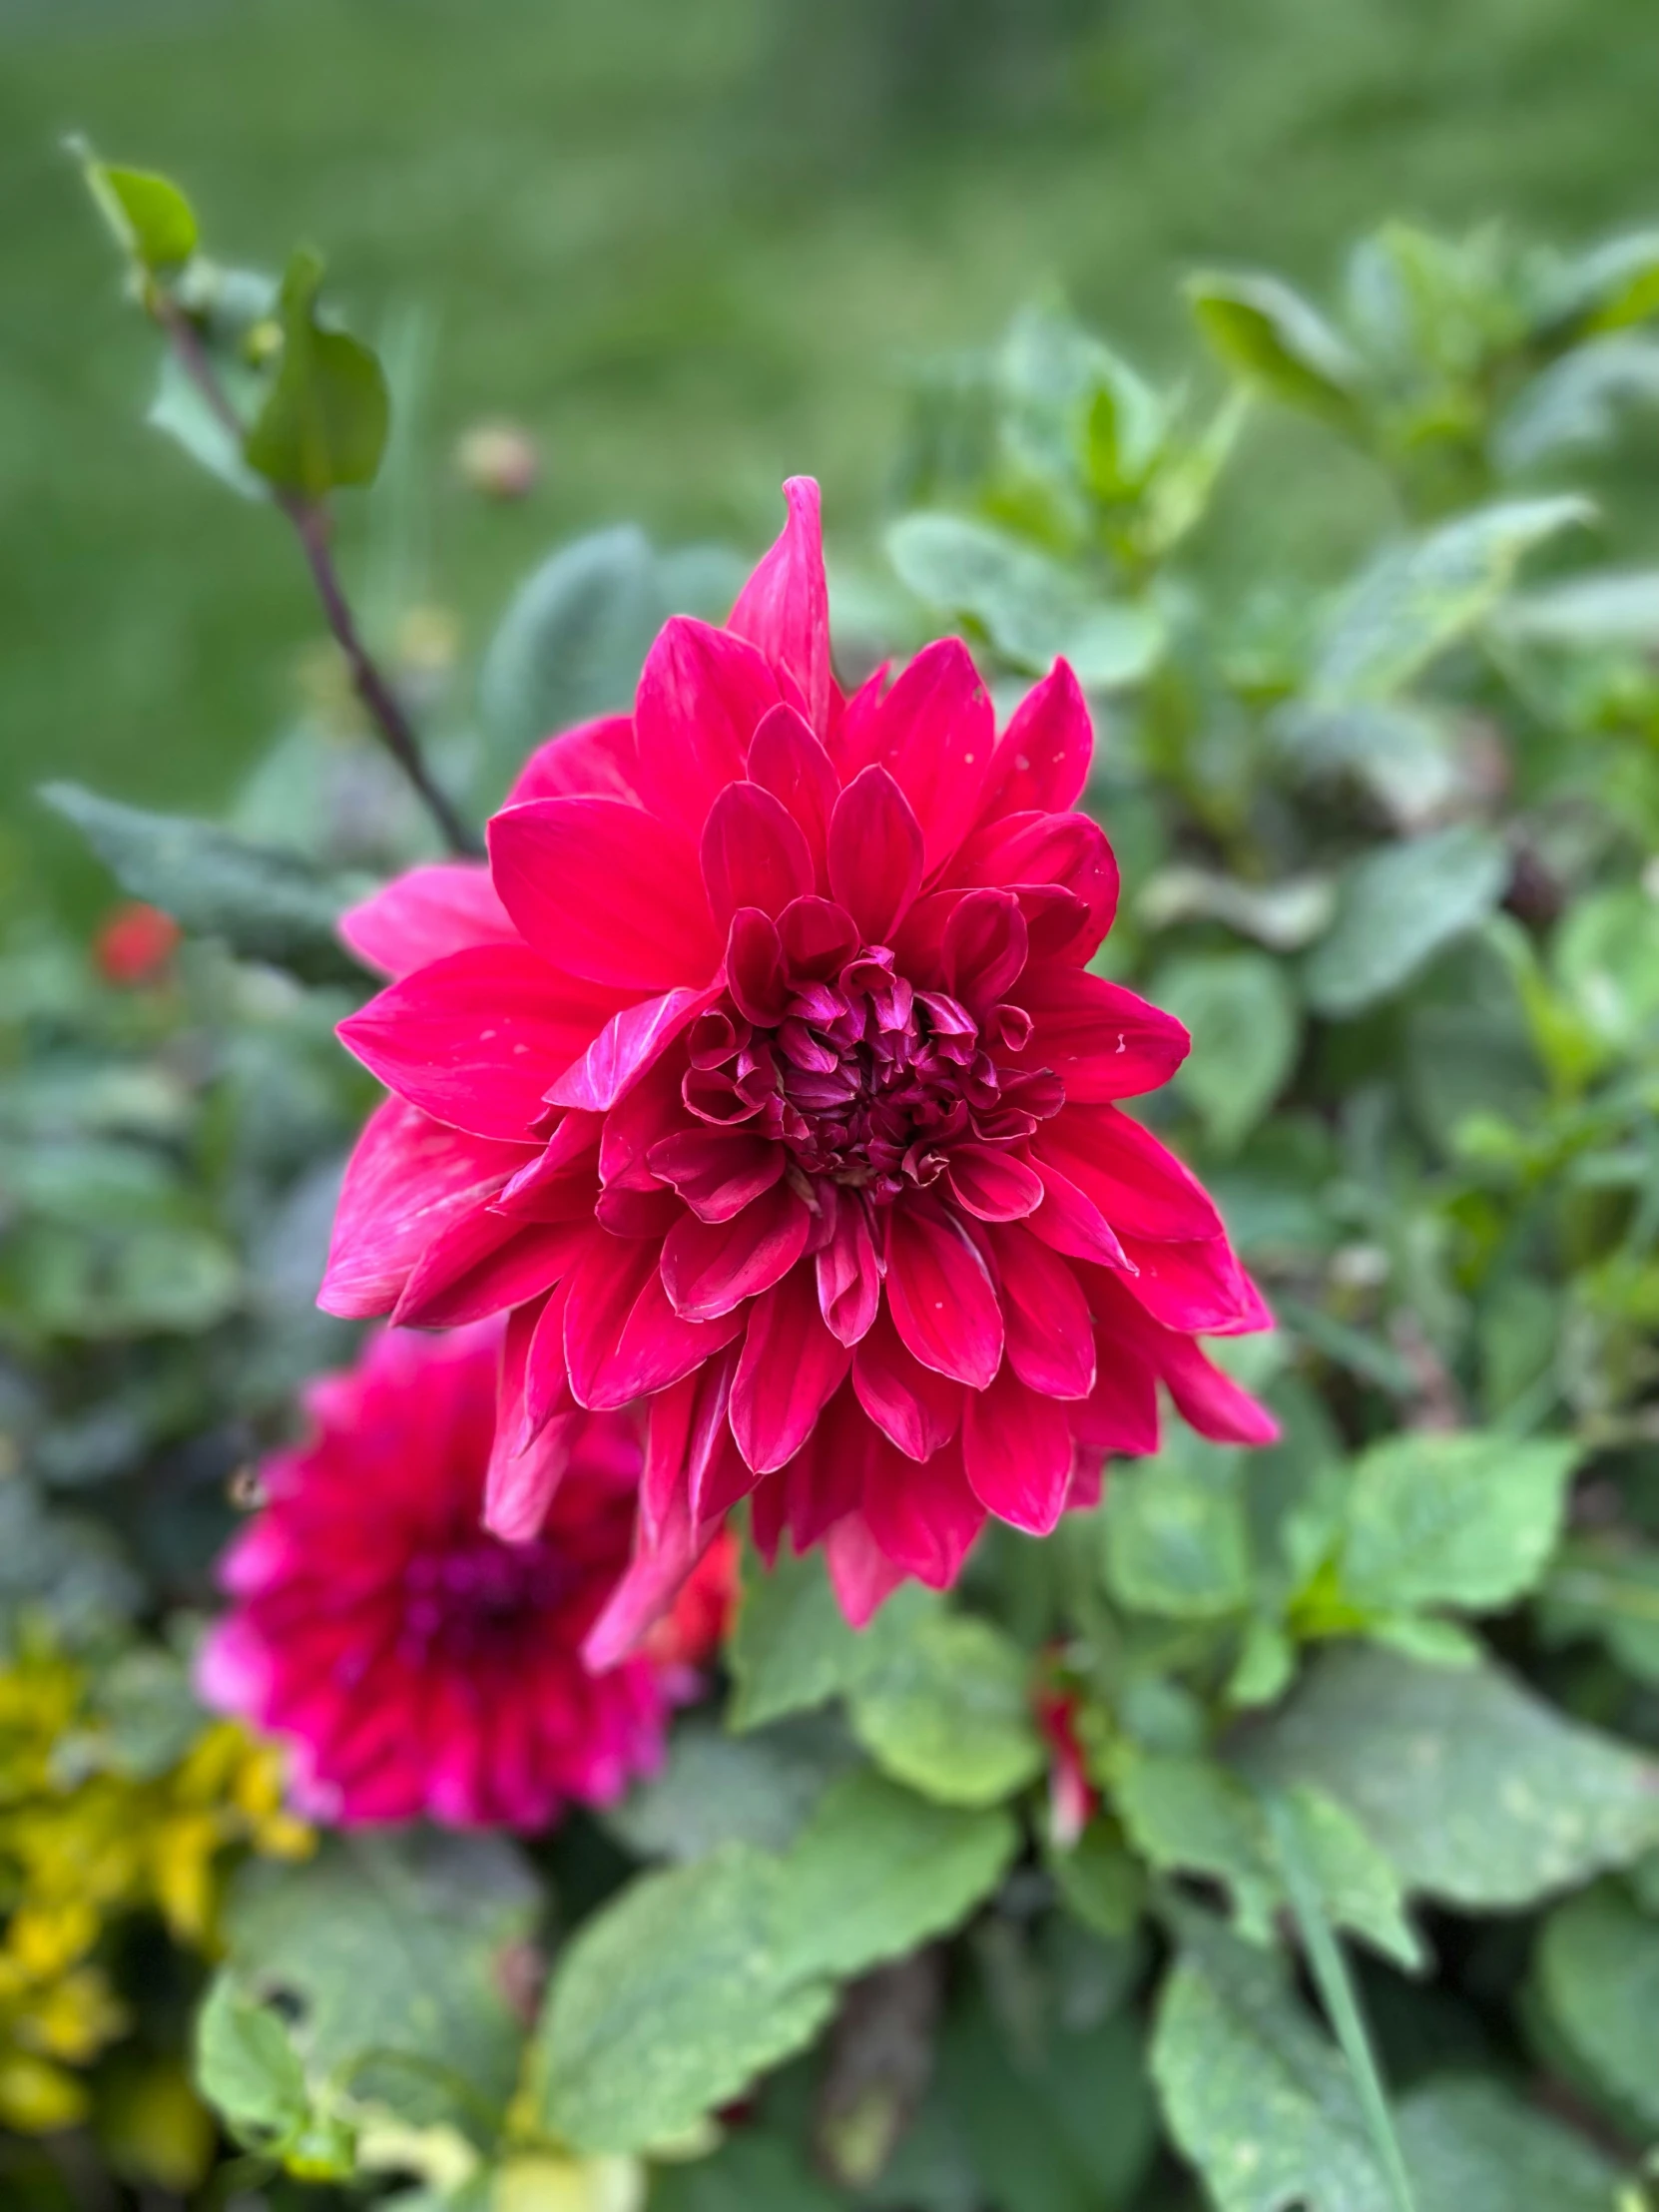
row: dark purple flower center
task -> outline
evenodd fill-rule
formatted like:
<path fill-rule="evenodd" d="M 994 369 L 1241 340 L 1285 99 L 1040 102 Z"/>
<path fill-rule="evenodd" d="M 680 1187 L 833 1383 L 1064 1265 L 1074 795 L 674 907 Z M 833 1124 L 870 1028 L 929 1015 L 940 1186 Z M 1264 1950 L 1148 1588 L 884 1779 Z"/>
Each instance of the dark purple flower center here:
<path fill-rule="evenodd" d="M 1063 1088 L 1052 1073 L 1008 1064 L 1030 1039 L 1031 1019 L 1019 1006 L 1003 1001 L 975 1013 L 944 991 L 916 989 L 896 971 L 890 949 L 868 945 L 827 977 L 792 972 L 787 962 L 761 994 L 739 972 L 728 997 L 694 1024 L 682 1094 L 687 1108 L 711 1125 L 749 1130 L 785 1144 L 804 1197 L 822 1180 L 859 1190 L 878 1207 L 937 1181 L 954 1147 L 965 1143 L 1001 1149 L 1020 1145 L 1063 1104 Z"/>
<path fill-rule="evenodd" d="M 471 1532 L 412 1555 L 404 1569 L 401 1640 L 412 1656 L 423 1656 L 436 1645 L 455 1658 L 475 1657 L 490 1646 L 508 1645 L 530 1620 L 556 1609 L 567 1599 L 578 1577 L 573 1567 L 546 1543 L 508 1544 L 485 1534 Z"/>

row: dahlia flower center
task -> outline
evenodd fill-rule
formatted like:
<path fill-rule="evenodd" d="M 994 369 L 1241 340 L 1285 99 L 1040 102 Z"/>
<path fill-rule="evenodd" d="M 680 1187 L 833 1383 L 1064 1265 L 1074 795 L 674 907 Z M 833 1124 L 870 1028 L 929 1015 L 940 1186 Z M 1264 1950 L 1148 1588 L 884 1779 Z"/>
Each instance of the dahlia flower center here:
<path fill-rule="evenodd" d="M 890 948 L 868 944 L 826 976 L 782 962 L 764 992 L 740 971 L 727 997 L 694 1025 L 682 1095 L 689 1109 L 711 1125 L 748 1128 L 788 1147 L 791 1179 L 808 1199 L 823 1180 L 860 1191 L 877 1206 L 935 1182 L 945 1170 L 952 1147 L 964 1143 L 1003 1148 L 1020 1144 L 1063 1104 L 1063 1090 L 1054 1076 L 1007 1063 L 1030 1039 L 1031 1017 L 1014 1003 L 997 1003 L 976 1014 L 944 991 L 915 988 L 897 969 Z"/>
<path fill-rule="evenodd" d="M 508 1639 L 530 1619 L 558 1606 L 569 1594 L 576 1577 L 546 1543 L 508 1544 L 488 1535 L 470 1534 L 413 1555 L 403 1574 L 402 1638 L 417 1652 L 436 1644 L 457 1655 L 474 1654 L 490 1643 Z"/>

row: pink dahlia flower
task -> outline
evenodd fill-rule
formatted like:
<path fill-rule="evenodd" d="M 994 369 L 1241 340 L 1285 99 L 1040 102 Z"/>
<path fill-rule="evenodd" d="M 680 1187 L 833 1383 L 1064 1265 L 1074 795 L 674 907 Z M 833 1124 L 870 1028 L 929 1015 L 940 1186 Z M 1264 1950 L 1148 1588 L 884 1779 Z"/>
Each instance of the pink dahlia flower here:
<path fill-rule="evenodd" d="M 661 1757 L 665 1692 L 657 1667 L 640 1658 L 595 1676 L 580 1651 L 627 1563 L 642 1450 L 638 1415 L 607 1412 L 569 1416 L 542 1458 L 561 1475 L 539 1535 L 509 1544 L 480 1525 L 494 1436 L 502 1326 L 490 1322 L 441 1337 L 382 1331 L 352 1370 L 313 1382 L 305 1395 L 313 1433 L 297 1447 L 273 1453 L 259 1470 L 267 1502 L 227 1552 L 220 1579 L 236 1603 L 205 1641 L 198 1674 L 206 1700 L 287 1741 L 295 1807 L 312 1818 L 349 1825 L 429 1817 L 450 1825 L 544 1828 L 569 1801 L 608 1803 Z"/>
<path fill-rule="evenodd" d="M 1002 734 L 965 645 L 947 639 L 843 699 L 830 668 L 817 485 L 789 484 L 789 522 L 721 628 L 674 618 L 646 659 L 633 711 L 550 739 L 489 826 L 489 865 L 417 868 L 346 917 L 348 942 L 395 978 L 340 1034 L 392 1094 L 366 1127 L 346 1180 L 321 1302 L 332 1312 L 448 1326 L 508 1308 L 503 1416 L 509 1440 L 492 1492 L 491 1525 L 518 1534 L 537 1526 L 552 1477 L 535 1439 L 570 1410 L 652 1401 L 634 1568 L 589 1648 L 598 1660 L 628 1648 L 745 1494 L 762 1547 L 823 1543 L 843 1608 L 860 1622 L 901 1577 L 948 1585 L 987 1513 L 1039 1534 L 1096 1488 L 1102 1454 L 1156 1448 L 1159 1382 L 1205 1434 L 1261 1442 L 1273 1424 L 1199 1350 L 1195 1337 L 1270 1325 L 1201 1185 L 1120 1103 L 1165 1083 L 1189 1047 L 1179 1022 L 1088 967 L 1114 916 L 1118 869 L 1100 827 L 1076 810 L 1093 748 L 1086 702 L 1063 662 L 1031 692 Z"/>

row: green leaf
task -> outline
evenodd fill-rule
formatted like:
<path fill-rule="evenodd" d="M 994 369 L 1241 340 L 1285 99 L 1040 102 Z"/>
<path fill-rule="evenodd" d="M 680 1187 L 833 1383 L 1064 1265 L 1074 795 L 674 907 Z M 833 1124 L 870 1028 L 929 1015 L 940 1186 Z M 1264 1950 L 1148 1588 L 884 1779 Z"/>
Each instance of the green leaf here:
<path fill-rule="evenodd" d="M 501 1969 L 511 1953 L 528 1942 L 540 1909 L 540 1894 L 516 1851 L 497 1837 L 414 1831 L 325 1841 L 314 1859 L 298 1867 L 254 1860 L 237 1877 L 225 1918 L 230 1974 L 238 1990 L 258 1998 L 279 1994 L 299 2008 L 293 2037 L 309 2078 L 413 2122 L 479 2126 L 480 2112 L 503 2107 L 517 2077 L 522 2036 Z"/>
<path fill-rule="evenodd" d="M 1575 900 L 1561 921 L 1551 947 L 1551 967 L 1582 1021 L 1610 1048 L 1628 1052 L 1659 1036 L 1659 901 L 1642 889 L 1618 886 Z"/>
<path fill-rule="evenodd" d="M 1151 987 L 1153 1000 L 1180 1019 L 1192 1033 L 1192 1050 L 1175 1077 L 1176 1086 L 1194 1105 L 1212 1141 L 1227 1152 L 1236 1149 L 1263 1118 L 1288 1079 L 1296 1061 L 1301 1031 L 1300 1007 L 1285 967 L 1264 953 L 1242 952 L 1174 960 L 1158 970 Z"/>
<path fill-rule="evenodd" d="M 793 1840 L 830 1782 L 857 1758 L 841 1731 L 826 1719 L 810 1716 L 737 1738 L 706 1716 L 693 1716 L 674 1732 L 665 1766 L 605 1817 L 605 1826 L 639 1856 L 683 1862 L 703 1858 L 724 1843 L 742 1842 L 780 1851 Z"/>
<path fill-rule="evenodd" d="M 955 1925 L 997 1883 L 1019 1846 L 1016 1824 L 1002 1811 L 970 1812 L 931 1805 L 864 1771 L 832 1785 L 790 1850 L 780 1857 L 737 1843 L 695 1864 L 637 1879 L 582 1926 L 558 1961 L 532 2055 L 532 2089 L 546 2126 L 582 2150 L 623 2152 L 674 2142 L 758 2075 L 813 2040 L 834 2007 L 833 1980 L 914 1948 Z"/>
<path fill-rule="evenodd" d="M 802 2150 L 794 2141 L 749 2124 L 737 2130 L 710 2156 L 693 2162 L 664 2164 L 652 2188 L 649 2212 L 843 2212 L 845 2199 L 813 2173 Z"/>
<path fill-rule="evenodd" d="M 1305 1678 L 1281 1713 L 1238 1732 L 1236 1754 L 1249 1771 L 1286 1786 L 1309 1782 L 1353 1813 L 1410 1891 L 1471 1911 L 1512 1910 L 1634 1860 L 1659 1840 L 1659 1768 L 1610 1739 L 1566 1719 L 1492 1665 L 1435 1668 L 1379 1648 L 1332 1649 Z"/>
<path fill-rule="evenodd" d="M 40 797 L 80 830 L 126 891 L 171 913 L 187 930 L 224 937 L 238 953 L 288 967 L 306 980 L 360 979 L 360 974 L 334 933 L 339 913 L 364 890 L 361 879 L 325 874 L 295 854 L 252 843 L 207 822 L 155 814 L 103 798 L 72 783 L 42 786 Z"/>
<path fill-rule="evenodd" d="M 1553 1640 L 1597 1636 L 1623 1667 L 1640 1681 L 1659 1687 L 1659 1551 L 1613 1537 L 1591 1538 L 1572 1541 L 1557 1559 L 1541 1592 L 1539 1614 L 1541 1628 Z"/>
<path fill-rule="evenodd" d="M 1280 1893 L 1267 1852 L 1267 1841 L 1260 1810 L 1247 1783 L 1220 1765 L 1204 1758 L 1142 1754 L 1131 1759 L 1114 1783 L 1114 1799 L 1130 1840 L 1156 1870 L 1201 1874 L 1223 1884 L 1229 1893 L 1236 1925 L 1248 1941 L 1267 1942 Z"/>
<path fill-rule="evenodd" d="M 1423 1947 L 1405 1916 L 1403 1888 L 1396 1872 L 1355 1817 L 1325 1791 L 1299 1784 L 1286 1793 L 1283 1802 L 1301 1845 L 1304 1865 L 1328 1920 L 1362 1937 L 1382 1955 L 1409 1971 L 1424 1964 Z"/>
<path fill-rule="evenodd" d="M 1392 2201 L 1364 2134 L 1359 2102 L 1337 2053 L 1296 2000 L 1276 1959 L 1209 1931 L 1196 1942 L 1192 1929 L 1161 1999 L 1153 2050 L 1154 2073 L 1176 2141 L 1199 2166 L 1221 2212 L 1385 2212 Z M 1610 2212 L 1617 2173 L 1583 2138 L 1520 2102 L 1495 2081 L 1473 2078 L 1429 2080 L 1398 2100 L 1392 2113 L 1418 2212 Z"/>
<path fill-rule="evenodd" d="M 1151 386 L 1125 361 L 1101 348 L 1092 391 L 1085 402 L 1080 446 L 1085 478 L 1094 497 L 1108 504 L 1132 500 L 1141 490 L 1158 459 L 1169 424 L 1165 406 Z"/>
<path fill-rule="evenodd" d="M 1103 1512 L 1106 1578 L 1113 1595 L 1131 1609 L 1181 1618 L 1217 1618 L 1245 1608 L 1251 1597 L 1251 1564 L 1240 1455 L 1178 1432 L 1154 1460 L 1124 1462 L 1114 1469 Z"/>
<path fill-rule="evenodd" d="M 1406 2094 L 1395 2107 L 1397 2130 L 1417 2195 L 1419 2212 L 1610 2212 L 1619 2176 L 1616 2169 L 1577 2131 L 1568 2129 L 1511 2095 L 1497 2081 L 1469 2077 L 1430 2081 Z"/>
<path fill-rule="evenodd" d="M 817 1550 L 797 1559 L 784 1548 L 772 1570 L 765 1569 L 752 1548 L 746 1548 L 742 1565 L 741 1602 L 728 1656 L 736 1684 L 728 1725 L 744 1733 L 785 1715 L 814 1708 L 852 1689 L 875 1666 L 885 1651 L 908 1636 L 917 1618 L 937 1602 L 913 1584 L 895 1593 L 865 1631 L 852 1631 L 841 1612 Z"/>
<path fill-rule="evenodd" d="M 924 603 L 954 618 L 971 617 L 1009 664 L 1030 674 L 1046 673 L 1056 657 L 1066 656 L 1083 685 L 1104 690 L 1138 682 L 1152 669 L 1163 647 L 1162 624 L 1153 609 L 1107 602 L 1088 593 L 1064 566 L 986 524 L 945 513 L 915 512 L 902 518 L 888 529 L 885 547 L 900 581 Z"/>
<path fill-rule="evenodd" d="M 1315 413 L 1352 434 L 1359 428 L 1363 371 L 1361 363 L 1343 338 L 1305 298 L 1270 276 L 1202 274 L 1189 278 L 1186 292 L 1202 331 L 1222 361 L 1245 380 L 1292 407 Z"/>
<path fill-rule="evenodd" d="M 1544 1924 L 1536 1956 L 1536 1980 L 1550 2018 L 1617 2112 L 1633 2115 L 1649 2133 L 1659 2133 L 1659 2077 L 1653 2061 L 1659 2046 L 1659 1924 L 1645 1917 L 1612 1885 L 1602 1885 L 1557 1907 Z"/>
<path fill-rule="evenodd" d="M 1284 1894 L 1276 1853 L 1258 1796 L 1243 1778 L 1213 1760 L 1141 1754 L 1128 1763 L 1115 1784 L 1114 1797 L 1130 1839 L 1156 1869 L 1204 1876 L 1223 1885 L 1231 1897 L 1235 1926 L 1246 1940 L 1268 1942 Z M 1299 1837 L 1307 1872 L 1329 1921 L 1353 1931 L 1397 1964 L 1410 1967 L 1421 1962 L 1421 1949 L 1403 1916 L 1401 1887 L 1394 1872 L 1351 1814 L 1322 1791 L 1304 1786 L 1287 1793 L 1285 1803 Z"/>
<path fill-rule="evenodd" d="M 1649 229 L 1610 239 L 1571 261 L 1552 287 L 1539 322 L 1556 343 L 1571 344 L 1592 333 L 1628 327 L 1659 312 L 1659 232 Z"/>
<path fill-rule="evenodd" d="M 284 272 L 277 308 L 284 338 L 276 375 L 244 440 L 244 459 L 253 470 L 280 489 L 313 502 L 337 488 L 369 485 L 378 471 L 389 428 L 389 393 L 383 369 L 373 351 L 359 339 L 317 320 L 316 304 L 324 268 L 320 257 L 307 249 L 297 249 Z"/>
<path fill-rule="evenodd" d="M 1582 467 L 1591 453 L 1614 442 L 1629 411 L 1640 408 L 1650 413 L 1659 402 L 1659 344 L 1648 334 L 1627 329 L 1596 337 L 1549 363 L 1520 390 L 1495 427 L 1489 443 L 1498 472 L 1515 476 L 1572 460 Z"/>
<path fill-rule="evenodd" d="M 585 536 L 557 550 L 520 586 L 491 642 L 480 679 L 481 706 L 487 729 L 504 762 L 512 768 L 544 737 L 604 713 L 629 710 L 644 659 L 665 615 L 653 548 L 639 528 L 624 526 Z"/>
<path fill-rule="evenodd" d="M 1140 1866 L 1114 1834 L 1111 1823 L 1098 1819 L 1091 1821 L 1075 1845 L 1068 1849 L 1050 1848 L 1046 1862 L 1065 1906 L 1085 1927 L 1109 1939 L 1119 1940 L 1131 1934 L 1145 1905 L 1146 1883 Z"/>
<path fill-rule="evenodd" d="M 1181 1951 L 1160 1996 L 1152 2048 L 1152 2069 L 1174 2140 L 1197 2167 L 1221 2212 L 1392 2212 L 1392 2197 L 1376 2161 L 1356 2091 L 1341 2056 L 1293 1995 L 1279 1958 L 1186 1915 Z"/>
<path fill-rule="evenodd" d="M 850 1692 L 850 1717 L 855 1735 L 887 1774 L 941 1803 L 968 1806 L 994 1805 L 1044 1772 L 1046 1755 L 1031 1714 L 1029 1661 L 1016 1644 L 986 1620 L 941 1612 L 922 1615 L 906 1637 L 888 1636 L 885 1650 Z"/>
<path fill-rule="evenodd" d="M 1659 643 L 1659 570 L 1586 574 L 1511 597 L 1500 612 L 1503 635 L 1527 642 L 1571 650 L 1605 648 L 1650 651 Z"/>
<path fill-rule="evenodd" d="M 1546 1567 L 1561 1527 L 1567 1483 L 1581 1450 L 1570 1438 L 1523 1440 L 1493 1432 L 1411 1433 L 1394 1436 L 1363 1453 L 1353 1467 L 1338 1574 L 1344 1596 L 1361 1610 L 1386 1614 L 1442 1604 L 1479 1612 L 1508 1605 L 1534 1587 Z"/>
<path fill-rule="evenodd" d="M 519 588 L 489 645 L 480 678 L 480 704 L 488 746 L 489 798 L 504 790 L 531 749 L 544 738 L 599 715 L 630 710 L 645 656 L 665 621 L 676 612 L 721 618 L 744 581 L 741 566 L 719 546 L 660 555 L 638 527 L 624 526 L 582 537 L 554 552 Z"/>
<path fill-rule="evenodd" d="M 195 2078 L 203 2095 L 220 2113 L 240 2141 L 253 2147 L 286 2138 L 303 2124 L 311 2107 L 304 2071 L 281 2018 L 268 2005 L 243 1995 L 228 1970 L 215 1974 L 197 2019 L 195 2034 Z"/>
<path fill-rule="evenodd" d="M 1352 865 L 1340 880 L 1338 913 L 1330 932 L 1308 958 L 1304 978 L 1309 1001 L 1321 1014 L 1344 1019 L 1393 994 L 1443 947 L 1472 928 L 1497 906 L 1509 877 L 1509 857 L 1500 837 L 1483 829 L 1463 824 L 1377 848 Z"/>
<path fill-rule="evenodd" d="M 262 500 L 270 495 L 267 483 L 244 459 L 242 440 L 211 405 L 178 358 L 171 350 L 162 357 L 156 392 L 146 416 L 150 425 L 176 441 L 197 463 L 243 497 Z"/>
<path fill-rule="evenodd" d="M 191 260 L 198 247 L 198 223 L 188 198 L 169 179 L 158 174 L 104 163 L 96 158 L 83 140 L 70 140 L 70 150 L 80 158 L 88 186 L 117 243 L 148 273 L 174 268 Z"/>
<path fill-rule="evenodd" d="M 833 1986 L 824 1978 L 802 1978 L 787 1953 L 781 1901 L 785 1878 L 780 1861 L 740 1844 L 689 1867 L 647 1876 L 631 1884 L 583 1925 L 559 1958 L 532 2054 L 532 2085 L 544 2124 L 582 2151 L 632 2151 L 685 2136 L 711 2110 L 741 2093 L 758 2073 L 812 2041 L 833 2009 Z"/>
<path fill-rule="evenodd" d="M 1101 2212 L 1131 2200 L 1155 2152 L 1156 2130 L 1140 2034 L 1133 2016 L 1118 2014 L 1075 2028 L 1054 2024 L 1035 2048 L 1020 2048 L 1016 2038 L 1000 2031 L 992 2008 L 981 2000 L 958 2008 L 941 2038 L 939 2082 L 942 2102 L 969 2156 L 978 2186 L 965 2202 L 974 2208 L 988 2201 L 1002 2212 Z M 909 2206 L 909 2197 L 887 2200 Z"/>
<path fill-rule="evenodd" d="M 1329 876 L 1314 874 L 1288 878 L 1273 884 L 1251 884 L 1209 869 L 1183 863 L 1160 869 L 1146 884 L 1136 903 L 1137 918 L 1149 929 L 1161 929 L 1192 919 L 1219 921 L 1238 934 L 1253 938 L 1273 952 L 1301 950 L 1329 926 L 1337 906 L 1335 887 Z"/>
<path fill-rule="evenodd" d="M 1459 749 L 1464 734 L 1447 710 L 1406 699 L 1346 701 L 1293 700 L 1277 711 L 1268 724 L 1268 734 L 1298 778 L 1314 789 L 1342 782 L 1354 783 L 1380 806 L 1385 818 L 1399 827 L 1419 826 L 1468 802 L 1466 752 Z"/>
<path fill-rule="evenodd" d="M 72 1650 L 108 1644 L 112 1633 L 143 1605 L 143 1588 L 108 1526 L 98 1519 L 46 1509 L 33 1486 L 20 1477 L 0 1482 L 0 1650 L 12 1646 L 27 1623 L 46 1624 L 55 1641 Z"/>
<path fill-rule="evenodd" d="M 1495 504 L 1461 516 L 1412 541 L 1385 551 L 1342 597 L 1317 659 L 1310 687 L 1314 699 L 1327 703 L 1391 697 L 1450 646 L 1466 637 L 1499 607 L 1525 554 L 1563 530 L 1592 520 L 1593 509 L 1582 497 L 1564 496 Z"/>
<path fill-rule="evenodd" d="M 954 1928 L 997 1884 L 1018 1850 L 1019 1831 L 1005 1809 L 971 1810 L 931 1803 L 864 1771 L 833 1784 L 784 1860 L 780 1905 L 785 1956 L 797 1974 L 852 1976 L 887 1958 L 901 1956 Z"/>

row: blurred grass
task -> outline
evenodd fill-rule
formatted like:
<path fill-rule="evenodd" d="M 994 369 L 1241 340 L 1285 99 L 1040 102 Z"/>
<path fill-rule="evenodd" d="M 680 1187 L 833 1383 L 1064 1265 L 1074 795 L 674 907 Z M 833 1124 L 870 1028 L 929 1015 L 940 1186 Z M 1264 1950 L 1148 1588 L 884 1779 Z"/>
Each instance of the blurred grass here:
<path fill-rule="evenodd" d="M 293 657 L 316 626 L 291 549 L 269 517 L 224 495 L 142 426 L 149 343 L 122 308 L 112 264 L 56 140 L 79 126 L 110 155 L 176 173 L 224 255 L 275 264 L 298 236 L 327 247 L 337 295 L 365 328 L 412 301 L 435 313 L 434 463 L 460 425 L 485 413 L 521 419 L 543 441 L 543 484 L 521 508 L 485 509 L 444 480 L 435 521 L 435 586 L 476 637 L 514 576 L 553 538 L 628 513 L 671 535 L 711 532 L 758 546 L 773 525 L 780 476 L 807 467 L 826 479 L 832 531 L 851 534 L 879 504 L 907 360 L 984 336 L 1045 280 L 1161 363 L 1187 350 L 1173 279 L 1197 259 L 1266 260 L 1323 285 L 1347 237 L 1388 213 L 1455 225 L 1497 213 L 1563 242 L 1659 212 L 1651 155 L 1659 92 L 1659 26 L 1651 0 L 0 0 L 0 899 L 10 904 L 68 863 L 25 795 L 42 774 L 72 775 L 156 804 L 217 802 L 291 702 Z M 1284 517 L 1310 558 L 1345 536 L 1345 509 L 1371 495 L 1333 456 L 1314 513 Z"/>

